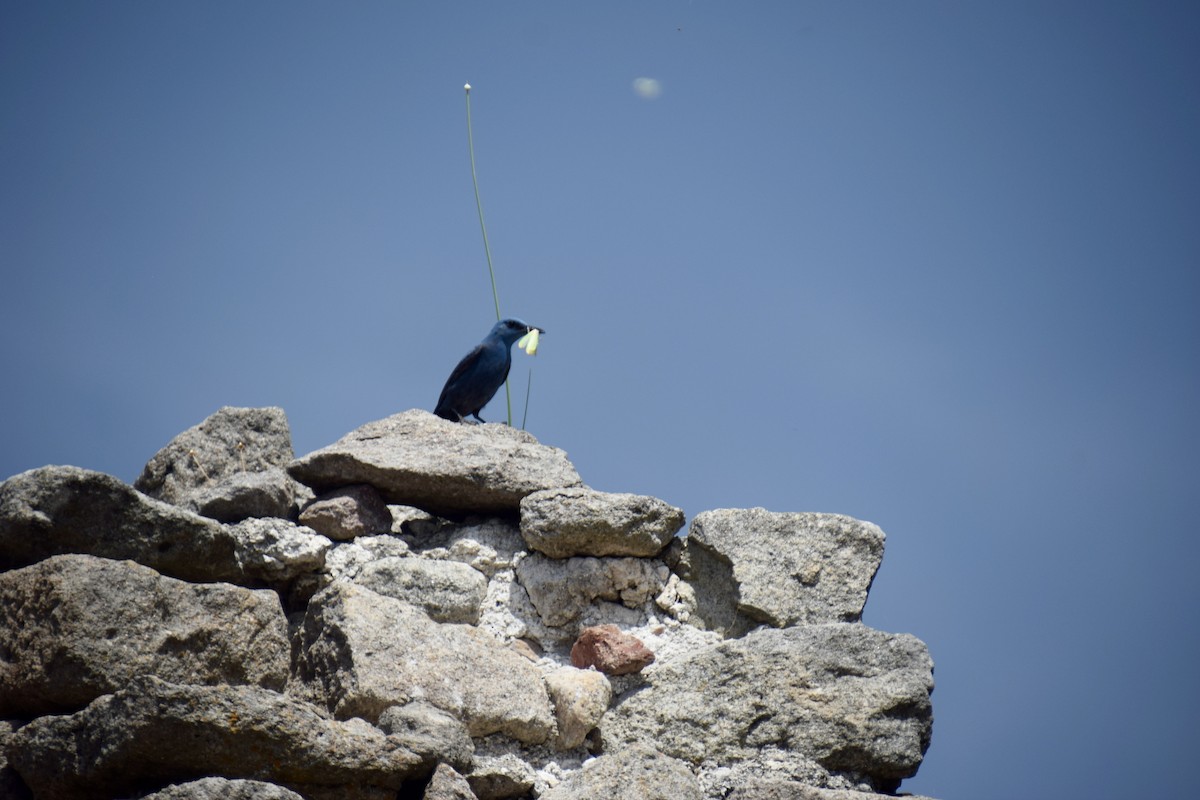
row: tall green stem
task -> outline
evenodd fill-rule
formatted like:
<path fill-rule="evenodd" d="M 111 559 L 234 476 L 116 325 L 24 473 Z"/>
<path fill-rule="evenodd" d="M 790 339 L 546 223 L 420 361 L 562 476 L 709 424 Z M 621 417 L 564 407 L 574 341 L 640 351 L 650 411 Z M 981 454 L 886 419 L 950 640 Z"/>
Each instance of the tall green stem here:
<path fill-rule="evenodd" d="M 497 320 L 501 320 L 501 314 L 495 275 L 490 247 L 488 239 L 477 178 L 471 119 L 470 84 L 465 84 L 466 114 L 469 152 L 472 178 L 476 203 L 493 295 Z M 512 407 L 509 383 L 506 378 L 505 386 L 507 409 L 507 420 L 510 427 L 512 426 Z"/>

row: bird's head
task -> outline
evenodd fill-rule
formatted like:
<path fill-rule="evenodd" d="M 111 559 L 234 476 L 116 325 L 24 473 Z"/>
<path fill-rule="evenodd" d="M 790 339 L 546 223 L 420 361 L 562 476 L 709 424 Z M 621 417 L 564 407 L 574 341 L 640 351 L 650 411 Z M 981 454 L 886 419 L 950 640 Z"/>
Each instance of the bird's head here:
<path fill-rule="evenodd" d="M 509 318 L 497 322 L 489 335 L 501 338 L 506 344 L 510 345 L 518 339 L 535 329 L 540 333 L 545 333 L 543 329 L 528 324 L 521 320 L 513 318 Z"/>

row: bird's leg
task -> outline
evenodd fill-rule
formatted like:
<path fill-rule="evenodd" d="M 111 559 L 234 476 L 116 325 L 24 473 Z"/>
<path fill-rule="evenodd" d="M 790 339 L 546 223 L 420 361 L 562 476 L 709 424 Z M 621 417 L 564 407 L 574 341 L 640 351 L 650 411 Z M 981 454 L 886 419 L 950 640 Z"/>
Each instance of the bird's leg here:
<path fill-rule="evenodd" d="M 476 412 L 471 415 L 481 424 L 486 424 L 486 421 L 481 418 L 478 413 L 479 412 Z"/>

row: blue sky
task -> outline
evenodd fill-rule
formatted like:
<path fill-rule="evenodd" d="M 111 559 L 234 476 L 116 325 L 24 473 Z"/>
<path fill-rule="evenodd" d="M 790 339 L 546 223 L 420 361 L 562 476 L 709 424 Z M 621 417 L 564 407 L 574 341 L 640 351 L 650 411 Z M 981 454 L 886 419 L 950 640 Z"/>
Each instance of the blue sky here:
<path fill-rule="evenodd" d="M 433 404 L 450 369 L 495 321 L 467 162 L 462 83 L 470 81 L 479 177 L 503 311 L 548 329 L 537 358 L 516 354 L 517 397 L 533 369 L 528 429 L 566 451 L 592 487 L 656 495 L 694 514 L 723 506 L 846 513 L 876 522 L 888 533 L 887 554 L 865 611 L 868 625 L 920 635 L 937 661 L 934 741 L 919 775 L 902 788 L 942 798 L 1185 796 L 1193 787 L 1200 597 L 1196 523 L 1200 490 L 1200 7 L 1188 2 L 348 3 L 6 2 L 0 5 L 0 347 L 0 476 L 51 463 L 74 464 L 132 480 L 158 448 L 223 405 L 282 405 L 302 454 L 378 417 Z M 657 99 L 633 92 L 636 77 L 661 81 Z M 499 398 L 483 417 L 506 416 Z"/>

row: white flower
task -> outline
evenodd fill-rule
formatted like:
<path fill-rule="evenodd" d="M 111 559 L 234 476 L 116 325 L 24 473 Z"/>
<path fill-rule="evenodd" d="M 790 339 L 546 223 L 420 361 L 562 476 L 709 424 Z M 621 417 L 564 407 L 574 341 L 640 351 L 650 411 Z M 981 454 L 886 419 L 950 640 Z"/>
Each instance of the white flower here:
<path fill-rule="evenodd" d="M 536 355 L 539 340 L 540 330 L 536 328 L 533 328 L 517 342 L 518 347 L 525 350 L 529 356 Z"/>

